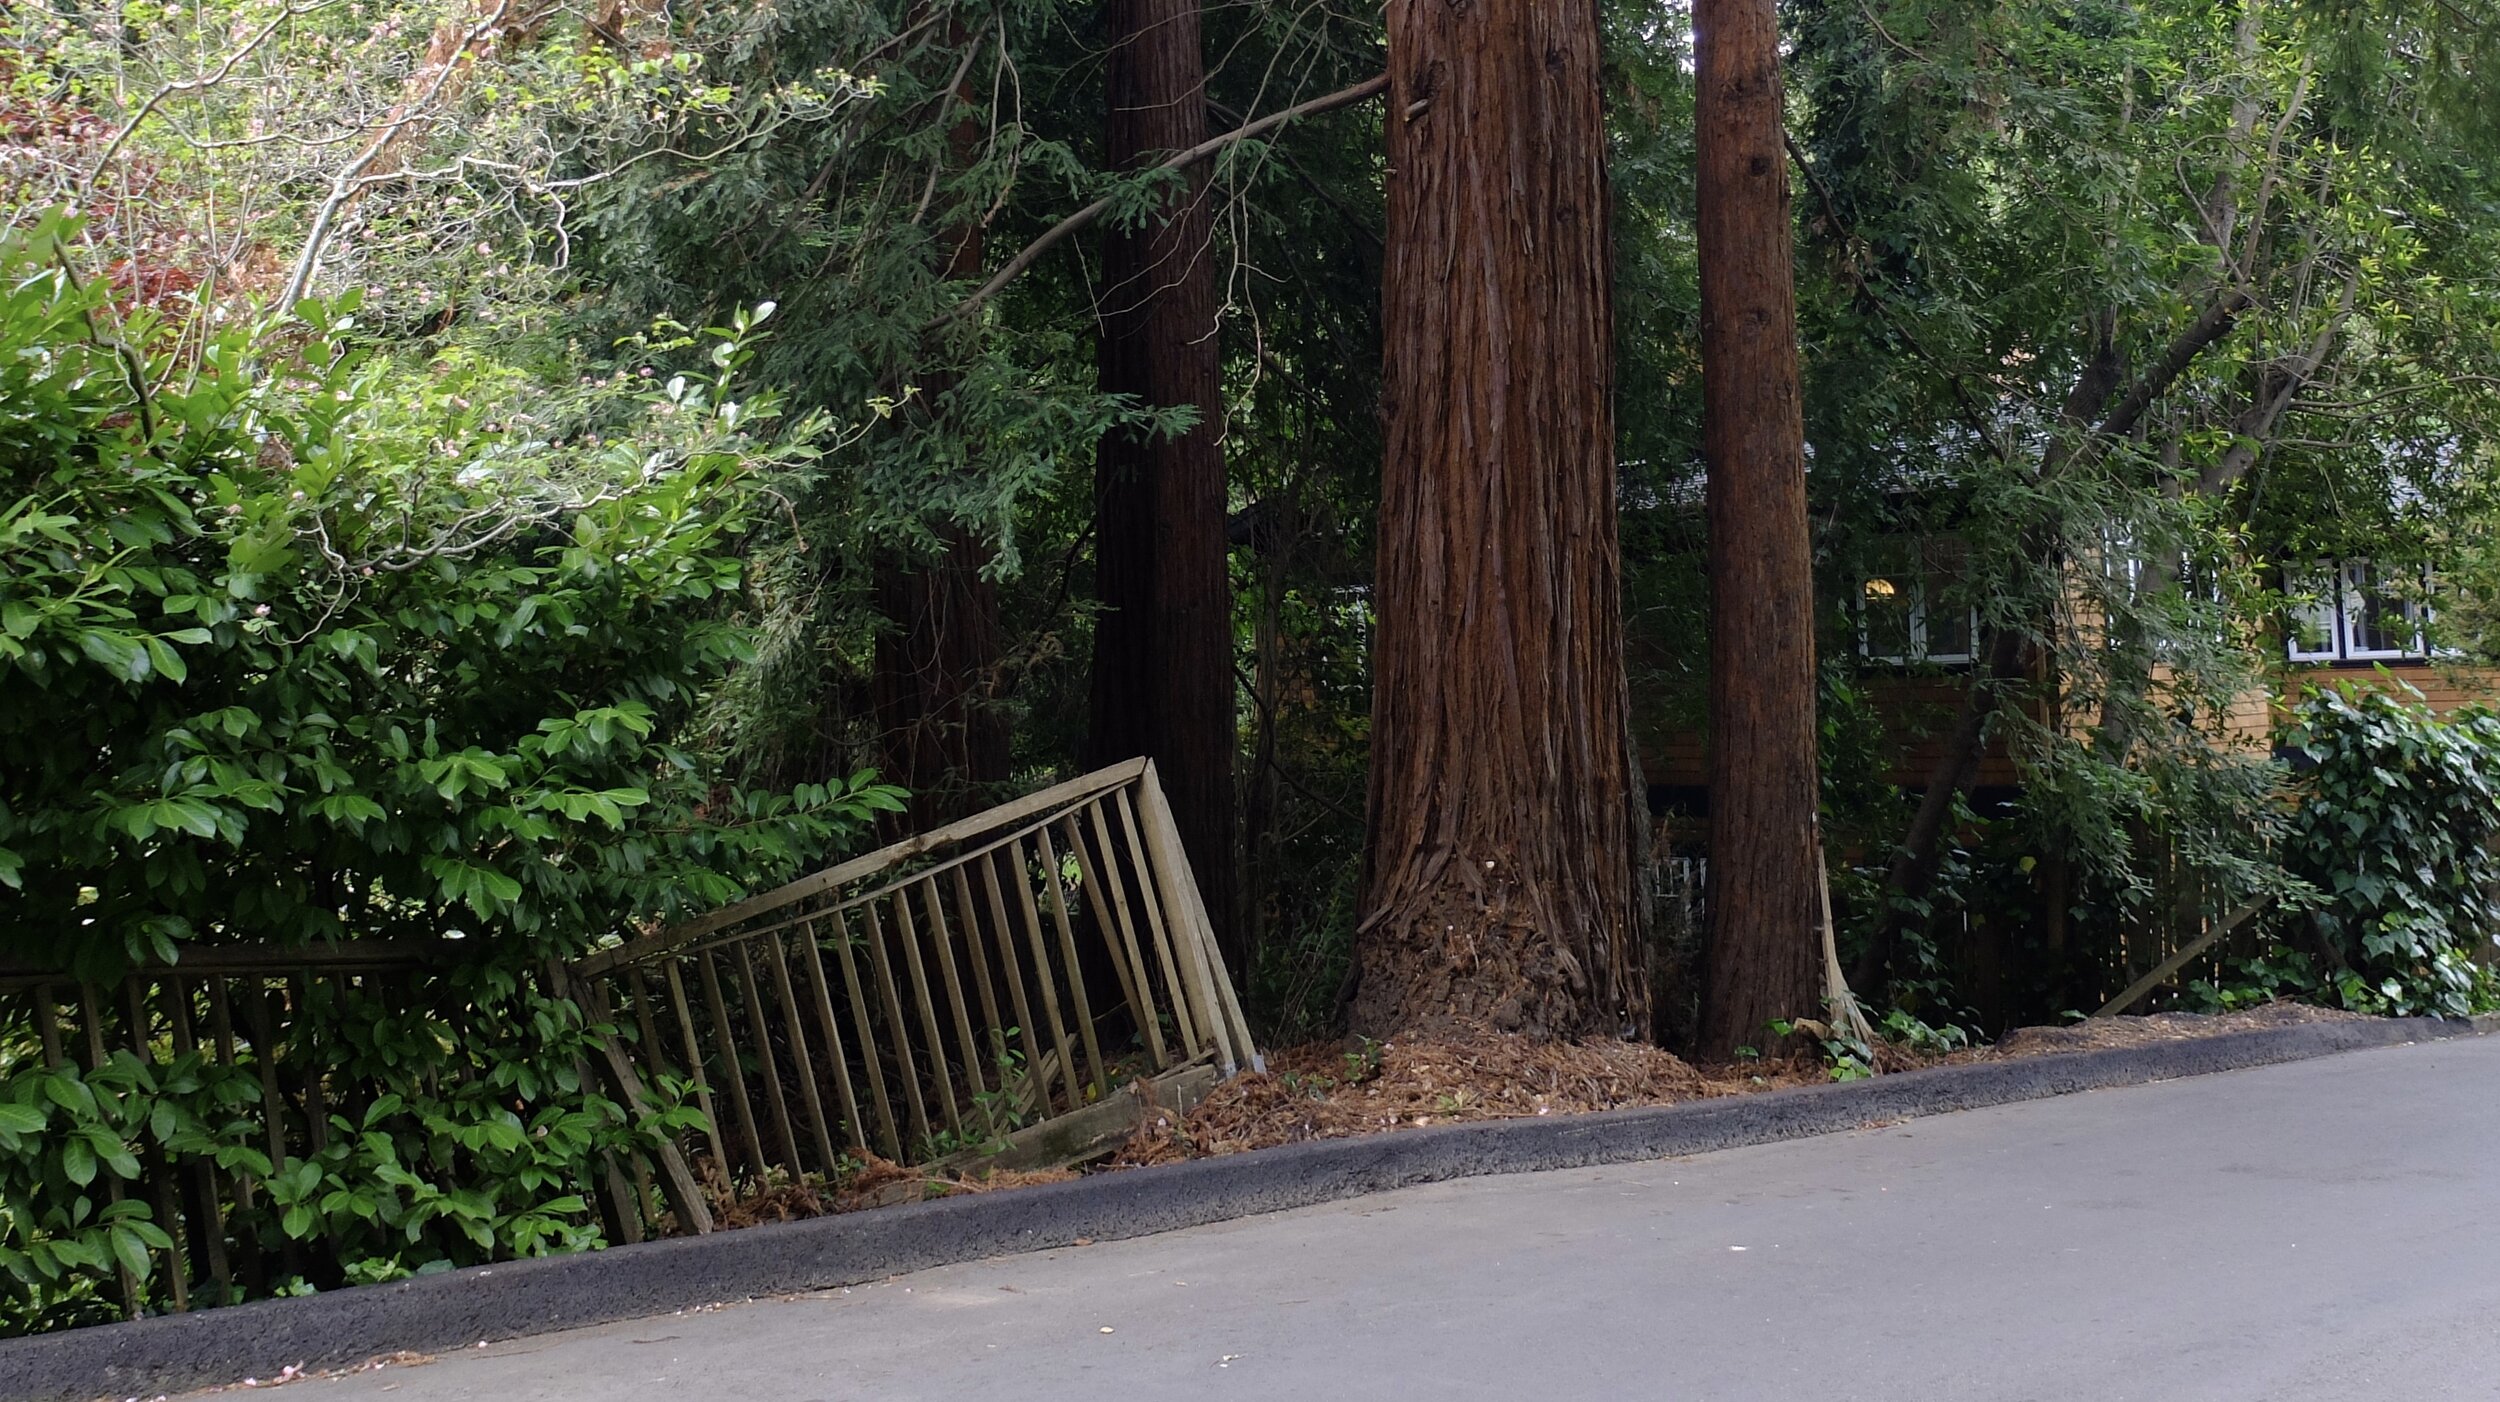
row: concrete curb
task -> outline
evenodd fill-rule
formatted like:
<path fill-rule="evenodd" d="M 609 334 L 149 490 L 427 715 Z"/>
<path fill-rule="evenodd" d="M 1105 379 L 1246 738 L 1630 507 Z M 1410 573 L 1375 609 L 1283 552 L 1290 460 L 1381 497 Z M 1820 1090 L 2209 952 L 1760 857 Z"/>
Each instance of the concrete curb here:
<path fill-rule="evenodd" d="M 2489 1029 L 2459 1020 L 2323 1021 L 2156 1045 L 1951 1066 L 1837 1085 L 1599 1114 L 1470 1123 L 1303 1144 L 1016 1190 L 467 1270 L 291 1300 L 275 1300 L 0 1342 L 0 1400 L 26 1402 L 148 1395 L 275 1374 L 284 1366 L 339 1367 L 396 1351 L 432 1352 L 724 1301 L 825 1289 L 990 1256 L 1148 1234 L 1435 1181 L 1680 1156 L 1839 1131 L 1900 1119 L 2304 1059 L 2343 1051 L 2473 1035 Z"/>

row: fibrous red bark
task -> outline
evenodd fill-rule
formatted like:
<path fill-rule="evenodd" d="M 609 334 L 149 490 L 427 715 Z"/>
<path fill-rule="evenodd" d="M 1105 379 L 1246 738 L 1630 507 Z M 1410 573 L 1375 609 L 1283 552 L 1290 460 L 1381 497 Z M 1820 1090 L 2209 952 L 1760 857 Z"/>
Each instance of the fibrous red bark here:
<path fill-rule="evenodd" d="M 1818 802 L 1813 580 L 1806 490 L 1777 16 L 1773 0 L 1699 0 L 1695 7 L 1697 190 L 1711 600 L 1709 925 L 1698 1051 L 1722 1058 L 1744 1045 L 1764 1045 L 1771 1020 L 1821 1015 Z"/>
<path fill-rule="evenodd" d="M 1540 0 L 1391 0 L 1384 334 L 1387 437 L 1379 524 L 1369 840 L 1351 1019 L 1363 1033 L 1484 1027 L 1548 1036 L 1619 1034 L 1647 1025 L 1647 990 L 1632 921 L 1634 812 L 1626 737 L 1612 419 L 1611 281 L 1597 27 L 1591 5 Z"/>

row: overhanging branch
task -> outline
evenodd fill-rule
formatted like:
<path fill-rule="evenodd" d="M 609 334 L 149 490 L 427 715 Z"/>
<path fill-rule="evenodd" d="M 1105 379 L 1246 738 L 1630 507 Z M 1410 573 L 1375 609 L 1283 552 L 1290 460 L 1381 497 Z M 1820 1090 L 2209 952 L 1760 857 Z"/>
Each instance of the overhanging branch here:
<path fill-rule="evenodd" d="M 1183 170 L 1238 142 L 1259 137 L 1294 120 L 1350 106 L 1380 94 L 1388 88 L 1389 78 L 1385 73 L 1364 82 L 1275 112 L 1174 154 L 1151 169 L 1156 172 Z M 974 312 L 1053 247 L 1090 226 L 1112 207 L 1113 197 L 1105 196 L 1067 216 L 1019 251 L 977 291 L 921 328 L 924 336 Z"/>

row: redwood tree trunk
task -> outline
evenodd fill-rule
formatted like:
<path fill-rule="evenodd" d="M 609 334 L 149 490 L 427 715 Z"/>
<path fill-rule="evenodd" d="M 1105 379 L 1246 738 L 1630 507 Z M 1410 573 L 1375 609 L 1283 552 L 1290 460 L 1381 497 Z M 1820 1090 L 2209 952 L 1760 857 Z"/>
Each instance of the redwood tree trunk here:
<path fill-rule="evenodd" d="M 991 702 L 1003 640 L 996 584 L 982 576 L 991 554 L 986 544 L 959 526 L 949 526 L 935 559 L 914 560 L 892 553 L 879 562 L 873 584 L 875 609 L 892 625 L 876 645 L 870 700 L 878 727 L 883 778 L 909 790 L 906 811 L 884 820 L 889 840 L 967 816 L 984 805 L 1011 775 L 1011 737 L 1005 713 Z M 942 233 L 943 275 L 953 282 L 979 277 L 983 258 L 982 226 L 966 212 Z M 941 421 L 950 413 L 956 375 L 935 371 L 922 374 L 921 403 L 928 420 Z M 981 133 L 980 123 L 967 118 L 949 130 L 949 160 L 958 170 L 973 163 Z M 959 22 L 949 29 L 953 45 L 970 42 Z M 975 97 L 967 82 L 956 95 L 965 104 Z M 924 430 L 931 424 L 915 417 L 907 431 Z"/>
<path fill-rule="evenodd" d="M 1777 17 L 1773 0 L 1698 0 L 1695 11 L 1698 222 L 1711 601 L 1709 931 L 1698 1051 L 1724 1058 L 1740 1046 L 1765 1044 L 1771 1019 L 1821 1015 L 1813 580 L 1806 496 Z"/>
<path fill-rule="evenodd" d="M 1239 976 L 1249 957 L 1234 921 L 1236 701 L 1226 527 L 1226 472 L 1218 436 L 1220 365 L 1204 165 L 1194 168 L 1156 219 L 1105 233 L 1099 376 L 1104 391 L 1131 395 L 1148 407 L 1195 407 L 1198 425 L 1174 438 L 1115 430 L 1101 441 L 1097 462 L 1096 579 L 1100 604 L 1092 669 L 1088 759 L 1098 765 L 1145 754 L 1155 760 L 1181 836 L 1228 960 Z M 1197 0 L 1110 0 L 1107 158 L 1121 169 L 1145 166 L 1206 137 L 1203 61 Z"/>
<path fill-rule="evenodd" d="M 1543 1036 L 1620 1035 L 1647 1023 L 1643 952 L 1632 935 L 1633 843 L 1616 521 L 1608 210 L 1595 9 L 1572 0 L 1391 0 L 1384 331 L 1387 432 L 1378 545 L 1367 867 L 1351 1014 L 1358 1032 L 1491 1028 Z"/>

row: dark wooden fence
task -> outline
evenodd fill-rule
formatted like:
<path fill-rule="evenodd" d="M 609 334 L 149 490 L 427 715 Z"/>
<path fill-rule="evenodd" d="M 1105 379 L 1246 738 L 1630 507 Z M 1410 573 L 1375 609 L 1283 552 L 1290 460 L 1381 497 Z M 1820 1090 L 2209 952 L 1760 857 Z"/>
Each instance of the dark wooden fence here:
<path fill-rule="evenodd" d="M 198 1050 L 212 1064 L 247 1069 L 258 1081 L 262 1096 L 256 1111 L 273 1171 L 282 1171 L 299 1155 L 322 1153 L 330 1141 L 332 1112 L 363 1109 L 373 1091 L 340 1076 L 334 1049 L 321 1045 L 328 1019 L 304 1014 L 362 991 L 407 1000 L 434 962 L 427 952 L 404 945 L 369 943 L 313 952 L 206 948 L 189 951 L 177 966 L 144 966 L 111 986 L 77 981 L 54 971 L 0 966 L 0 1017 L 31 1032 L 43 1064 L 96 1070 L 121 1050 L 151 1064 Z M 229 1233 L 228 1216 L 253 1209 L 259 1185 L 252 1175 L 227 1171 L 205 1156 L 172 1161 L 154 1149 L 140 1155 L 142 1174 L 130 1187 L 109 1172 L 97 1175 L 109 1202 L 135 1192 L 174 1245 L 161 1252 L 163 1277 L 174 1310 L 187 1309 L 198 1286 L 208 1285 L 211 1301 L 227 1298 L 238 1281 L 263 1294 L 274 1276 L 296 1274 L 298 1249 L 293 1243 L 263 1242 Z M 123 1268 L 120 1287 L 126 1312 L 138 1313 L 139 1285 Z"/>
<path fill-rule="evenodd" d="M 1016 1134 L 1080 1115 L 1131 1082 L 1229 1073 L 1260 1062 L 1150 763 L 1121 764 L 845 863 L 681 925 L 533 971 L 546 993 L 574 1000 L 601 1034 L 584 1071 L 637 1114 L 665 1076 L 688 1091 L 704 1122 L 682 1142 L 599 1165 L 596 1182 L 550 1189 L 593 1199 L 612 1241 L 710 1229 L 717 1196 L 845 1169 L 845 1158 L 875 1153 L 905 1164 L 977 1156 Z M 458 1019 L 463 995 L 447 978 L 462 948 L 363 942 L 324 950 L 186 949 L 177 965 L 143 967 L 107 986 L 51 970 L 0 966 L 0 1046 L 93 1072 L 123 1050 L 159 1068 L 190 1052 L 255 1080 L 259 1101 L 246 1109 L 275 1175 L 330 1146 L 334 1113 L 358 1124 L 385 1088 L 356 1073 L 344 1010 L 390 1009 Z M 136 1179 L 100 1172 L 96 1187 L 112 1201 L 136 1195 L 172 1241 L 148 1287 L 119 1269 L 124 1311 L 266 1295 L 322 1247 L 270 1231 L 264 1183 L 201 1154 L 173 1158 L 143 1135 Z"/>
<path fill-rule="evenodd" d="M 1983 1013 L 2006 1005 L 2004 964 L 2015 941 L 2032 960 L 2067 958 L 2082 972 L 2069 994 L 2082 1010 L 2144 1012 L 2178 1001 L 2181 991 L 2198 982 L 2229 981 L 2241 963 L 2273 946 L 2280 916 L 2264 903 L 2234 899 L 2156 834 L 2145 862 L 2148 890 L 2134 918 L 2070 921 L 2061 947 L 2047 947 L 2044 911 L 2038 908 L 1973 913 L 1956 907 L 1939 910 L 1929 926 L 1949 969 Z M 1661 1035 L 1673 1044 L 1696 1021 L 1701 952 L 1705 934 L 1707 857 L 1689 845 L 1660 857 L 1652 869 L 1649 892 L 1653 994 Z"/>

